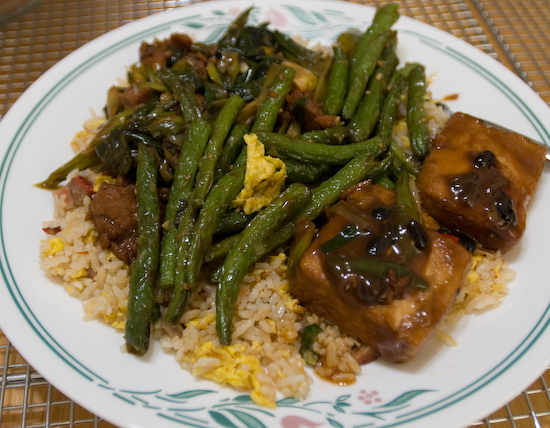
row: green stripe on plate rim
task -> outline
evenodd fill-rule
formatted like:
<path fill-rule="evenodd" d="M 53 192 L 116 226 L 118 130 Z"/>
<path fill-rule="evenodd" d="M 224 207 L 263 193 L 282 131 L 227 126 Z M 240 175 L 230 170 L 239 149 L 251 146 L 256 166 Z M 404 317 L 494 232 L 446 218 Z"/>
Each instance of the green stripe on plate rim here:
<path fill-rule="evenodd" d="M 91 65 L 96 64 L 106 57 L 131 44 L 168 29 L 174 25 L 197 17 L 198 14 L 182 18 L 177 18 L 125 38 L 120 42 L 102 50 L 73 68 L 48 91 L 28 114 L 9 145 L 0 167 L 0 176 L 2 192 L 0 199 L 0 213 L 3 212 L 6 182 L 15 154 L 29 129 L 51 100 L 61 92 L 66 86 L 80 75 Z M 465 398 L 479 390 L 513 366 L 536 342 L 550 325 L 550 305 L 548 305 L 542 316 L 527 336 L 511 353 L 492 369 L 471 384 L 452 394 L 425 407 L 397 416 L 400 420 L 380 427 L 397 426 L 435 413 Z M 69 352 L 58 344 L 44 328 L 24 299 L 8 262 L 3 233 L 4 224 L 0 218 L 1 259 L 0 268 L 4 281 L 17 308 L 30 327 L 54 354 L 86 379 L 92 382 L 94 378 L 105 384 L 97 384 L 103 388 L 109 383 L 81 363 Z M 409 30 L 398 30 L 419 38 L 433 48 L 461 62 L 476 72 L 498 89 L 513 102 L 538 132 L 543 142 L 548 146 L 550 139 L 550 134 L 535 114 L 514 91 L 488 70 L 456 50 L 422 34 Z M 159 413 L 158 416 L 168 417 Z"/>

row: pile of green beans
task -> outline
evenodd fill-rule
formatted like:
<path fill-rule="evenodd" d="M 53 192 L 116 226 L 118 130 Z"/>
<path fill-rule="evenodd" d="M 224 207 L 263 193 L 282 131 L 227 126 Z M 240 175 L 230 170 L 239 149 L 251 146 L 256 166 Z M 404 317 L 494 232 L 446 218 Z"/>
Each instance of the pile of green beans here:
<path fill-rule="evenodd" d="M 125 337 L 128 350 L 142 356 L 148 349 L 150 325 L 162 317 L 166 323 L 179 323 L 190 297 L 203 277 L 216 283 L 216 330 L 221 344 L 230 345 L 235 304 L 243 278 L 254 263 L 276 249 L 289 247 L 299 221 L 320 222 L 326 208 L 338 201 L 343 191 L 367 179 L 406 192 L 398 177 L 417 175 L 430 147 L 424 103 L 426 96 L 426 77 L 423 65 L 414 63 L 399 67 L 396 32 L 391 28 L 399 17 L 397 2 L 379 6 L 371 25 L 357 38 L 351 32 L 343 33 L 333 45 L 333 56 L 325 56 L 298 45 L 290 38 L 265 26 L 251 27 L 246 25 L 249 9 L 233 22 L 217 44 L 208 46 L 195 43 L 187 53 L 174 49 L 171 62 L 153 67 L 143 64 L 133 67 L 129 83 L 151 91 L 150 100 L 136 107 L 122 108 L 117 102 L 120 90 L 109 91 L 107 120 L 87 149 L 56 170 L 39 187 L 51 188 L 62 182 L 71 170 L 93 167 L 113 175 L 126 175 L 136 181 L 139 227 L 138 254 L 131 266 L 130 293 Z M 249 214 L 231 208 L 232 202 L 243 188 L 247 171 L 247 149 L 243 136 L 255 133 L 267 154 L 282 159 L 287 173 L 285 183 L 278 197 L 259 211 Z M 288 100 L 304 67 L 316 76 L 316 87 L 292 105 Z M 406 106 L 410 147 L 404 147 L 391 137 L 402 104 Z M 334 126 L 312 128 L 303 118 L 311 101 L 320 107 L 321 114 L 333 118 Z M 241 59 L 240 66 L 223 69 L 218 63 L 223 55 Z M 289 264 L 296 264 L 305 246 L 302 241 L 301 251 L 291 250 Z M 206 57 L 205 72 L 191 65 L 202 57 Z M 170 188 L 168 200 L 160 201 L 159 188 Z M 270 44 L 268 53 L 261 43 Z"/>

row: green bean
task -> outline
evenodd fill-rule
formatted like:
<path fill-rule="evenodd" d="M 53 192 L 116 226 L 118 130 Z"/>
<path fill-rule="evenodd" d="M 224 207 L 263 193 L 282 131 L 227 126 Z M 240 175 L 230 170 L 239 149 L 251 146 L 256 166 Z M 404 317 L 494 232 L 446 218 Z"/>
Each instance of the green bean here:
<path fill-rule="evenodd" d="M 287 174 L 285 182 L 287 183 L 298 182 L 309 184 L 314 183 L 320 180 L 323 175 L 324 171 L 323 167 L 317 164 L 305 163 L 297 161 L 293 159 L 282 159 L 285 164 Z"/>
<path fill-rule="evenodd" d="M 173 115 L 168 116 L 159 117 L 146 127 L 151 134 L 154 138 L 158 138 L 173 134 L 177 134 L 184 131 L 185 125 L 182 117 Z"/>
<path fill-rule="evenodd" d="M 96 165 L 100 163 L 100 159 L 96 152 L 94 147 L 89 146 L 52 172 L 44 181 L 36 184 L 37 187 L 53 190 L 62 182 L 66 179 L 68 174 L 75 169 L 82 170 Z"/>
<path fill-rule="evenodd" d="M 407 171 L 414 176 L 418 176 L 420 172 L 421 166 L 420 162 L 413 157 L 409 154 L 405 153 L 402 147 L 393 139 L 390 144 L 390 152 L 395 155 L 396 158 L 400 161 L 402 165 L 404 165 Z"/>
<path fill-rule="evenodd" d="M 217 288 L 216 299 L 216 329 L 220 343 L 227 345 L 231 344 L 233 326 L 232 321 L 235 305 L 240 285 L 249 268 L 254 252 L 258 251 L 257 246 L 262 244 L 286 219 L 293 215 L 295 210 L 307 203 L 311 194 L 305 185 L 295 183 L 278 196 L 273 202 L 256 216 L 239 236 L 238 240 L 230 250 L 224 262 L 223 274 Z"/>
<path fill-rule="evenodd" d="M 149 346 L 150 326 L 154 303 L 154 291 L 159 259 L 160 233 L 160 206 L 157 187 L 157 159 L 155 150 L 140 143 L 138 150 L 137 179 L 136 185 L 138 208 L 138 250 L 136 258 L 131 266 L 127 316 L 125 328 L 125 335 L 126 347 L 129 352 L 141 355 L 145 354 Z"/>
<path fill-rule="evenodd" d="M 296 72 L 294 68 L 290 67 L 283 67 L 276 75 L 272 82 L 267 96 L 259 106 L 255 121 L 250 132 L 255 133 L 261 131 L 273 131 L 279 112 L 283 105 L 290 89 Z"/>
<path fill-rule="evenodd" d="M 358 65 L 357 70 L 354 74 L 350 74 L 350 80 L 348 89 L 341 116 L 346 120 L 351 120 L 364 93 L 367 87 L 368 82 L 371 77 L 379 59 L 383 49 L 393 33 L 390 30 L 382 33 L 374 35 L 372 40 L 364 54 L 364 56 L 357 61 Z"/>
<path fill-rule="evenodd" d="M 246 169 L 246 165 L 241 165 L 225 175 L 214 185 L 204 201 L 194 228 L 193 234 L 191 238 L 186 269 L 186 277 L 188 286 L 193 290 L 196 286 L 200 270 L 203 263 L 204 256 L 211 242 L 217 226 L 221 218 L 227 210 L 233 200 L 243 188 Z"/>
<path fill-rule="evenodd" d="M 175 99 L 179 102 L 183 117 L 185 122 L 188 123 L 194 119 L 201 116 L 201 112 L 192 86 L 186 81 L 180 78 L 175 72 L 168 68 L 164 67 L 160 67 L 156 72 L 156 74 L 171 91 Z"/>
<path fill-rule="evenodd" d="M 250 221 L 250 220 L 256 216 L 256 212 L 247 215 L 241 210 L 236 211 L 229 211 L 224 214 L 218 222 L 214 234 L 217 235 L 232 235 L 239 232 L 243 230 Z"/>
<path fill-rule="evenodd" d="M 348 85 L 349 60 L 347 55 L 338 44 L 333 47 L 333 56 L 332 65 L 329 76 L 327 86 L 327 91 L 323 107 L 323 113 L 330 115 L 339 115 L 343 107 Z"/>
<path fill-rule="evenodd" d="M 386 145 L 392 141 L 393 127 L 397 113 L 402 94 L 406 85 L 406 78 L 401 74 L 394 73 L 395 78 L 392 77 L 392 83 L 390 83 L 390 89 L 382 107 L 378 125 L 377 135 L 382 138 Z"/>
<path fill-rule="evenodd" d="M 233 95 L 227 101 L 218 115 L 212 128 L 213 129 L 203 155 L 199 161 L 199 169 L 197 173 L 195 187 L 193 194 L 192 204 L 195 209 L 199 209 L 205 198 L 213 183 L 216 164 L 223 150 L 223 145 L 239 111 L 243 107 L 244 103 L 243 99 L 237 95 Z"/>
<path fill-rule="evenodd" d="M 356 75 L 360 66 L 360 61 L 363 57 L 368 49 L 375 35 L 383 33 L 391 29 L 392 25 L 399 19 L 398 3 L 388 3 L 379 7 L 376 12 L 370 27 L 362 34 L 353 50 L 353 55 L 350 62 L 350 78 L 355 78 Z"/>
<path fill-rule="evenodd" d="M 214 177 L 214 182 L 216 182 L 225 174 L 230 171 L 231 167 L 235 161 L 244 144 L 243 136 L 248 132 L 249 127 L 244 124 L 236 124 L 231 131 L 231 132 L 224 144 L 222 152 L 217 162 Z"/>
<path fill-rule="evenodd" d="M 341 145 L 313 144 L 296 138 L 292 138 L 281 134 L 269 132 L 258 132 L 257 137 L 265 146 L 267 151 L 274 156 L 291 158 L 301 162 L 332 165 L 341 165 L 347 163 L 352 159 L 360 152 L 364 152 L 374 156 L 380 154 L 383 149 L 381 139 L 377 137 L 358 143 Z"/>
<path fill-rule="evenodd" d="M 207 122 L 200 118 L 196 118 L 191 122 L 190 127 L 185 137 L 177 165 L 175 169 L 171 190 L 170 197 L 167 204 L 165 216 L 165 224 L 167 224 L 161 245 L 160 282 L 161 287 L 168 288 L 174 286 L 174 281 L 176 246 L 177 220 L 178 215 L 189 203 L 189 201 L 195 181 L 195 177 L 198 169 L 198 162 L 202 155 L 210 134 L 211 127 Z"/>
<path fill-rule="evenodd" d="M 275 62 L 272 62 L 267 69 L 265 79 L 261 89 L 257 97 L 244 106 L 239 113 L 236 119 L 236 123 L 250 125 L 253 123 L 257 113 L 259 105 L 265 100 L 270 90 L 271 85 L 275 77 L 281 69 L 281 65 Z"/>
<path fill-rule="evenodd" d="M 328 206 L 337 202 L 344 190 L 362 181 L 379 173 L 381 169 L 385 168 L 385 165 L 375 161 L 372 156 L 365 152 L 360 152 L 331 177 L 312 190 L 312 199 L 305 207 L 300 210 L 297 216 L 312 220 L 316 219 Z"/>
<path fill-rule="evenodd" d="M 336 127 L 321 129 L 323 130 L 316 130 L 305 132 L 301 134 L 298 134 L 295 138 L 312 143 L 316 143 L 327 144 L 335 145 L 344 144 L 345 140 L 349 135 L 349 128 L 346 126 L 334 126 Z"/>
<path fill-rule="evenodd" d="M 381 62 L 374 72 L 373 77 L 369 80 L 366 93 L 363 95 L 362 100 L 348 125 L 352 139 L 352 141 L 358 142 L 369 138 L 380 116 L 380 112 L 385 98 L 388 91 L 387 87 L 390 79 L 398 63 L 398 58 L 395 51 L 396 45 L 396 38 L 392 37 L 388 45 L 383 51 L 381 57 Z"/>
<path fill-rule="evenodd" d="M 428 133 L 428 124 L 424 107 L 424 103 L 426 94 L 426 80 L 425 71 L 423 66 L 417 66 L 411 70 L 408 79 L 407 118 L 407 123 L 408 127 L 410 144 L 413 155 L 417 160 L 421 161 L 426 157 L 429 152 Z"/>
<path fill-rule="evenodd" d="M 185 281 L 185 271 L 190 245 L 190 240 L 195 220 L 196 212 L 191 205 L 188 205 L 185 210 L 179 222 L 175 240 L 176 244 L 174 278 L 174 285 L 172 291 L 172 296 L 169 302 L 164 318 L 167 323 L 177 323 L 183 314 L 190 296 L 191 291 Z"/>
<path fill-rule="evenodd" d="M 398 3 L 387 3 L 377 9 L 376 13 L 370 26 L 363 34 L 357 44 L 350 62 L 349 81 L 348 91 L 342 113 L 344 119 L 349 120 L 352 118 L 356 108 L 367 86 L 368 79 L 373 70 L 377 59 L 385 43 L 383 35 L 388 32 L 399 17 L 398 7 Z"/>
<path fill-rule="evenodd" d="M 207 263 L 220 258 L 224 257 L 228 253 L 230 248 L 234 245 L 238 238 L 239 234 L 240 233 L 236 233 L 225 238 L 211 245 L 207 250 L 204 257 L 204 261 Z M 217 280 L 212 282 L 218 282 Z"/>

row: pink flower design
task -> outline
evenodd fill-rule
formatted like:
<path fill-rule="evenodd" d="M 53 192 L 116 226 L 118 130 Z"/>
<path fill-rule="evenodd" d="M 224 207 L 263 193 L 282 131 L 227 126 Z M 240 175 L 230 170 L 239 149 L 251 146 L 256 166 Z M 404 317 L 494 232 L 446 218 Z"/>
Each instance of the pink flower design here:
<path fill-rule="evenodd" d="M 299 416 L 285 416 L 281 421 L 281 426 L 284 428 L 315 428 L 320 426 L 325 423 L 320 423 L 314 422 Z"/>
<path fill-rule="evenodd" d="M 227 15 L 231 17 L 235 18 L 241 13 L 241 9 L 240 9 L 236 7 L 230 7 L 227 11 Z"/>
<path fill-rule="evenodd" d="M 274 26 L 279 28 L 283 27 L 287 25 L 287 20 L 286 16 L 282 13 L 272 8 L 271 8 L 265 13 L 265 17 L 264 20 L 269 22 Z"/>
<path fill-rule="evenodd" d="M 378 391 L 372 391 L 360 390 L 359 400 L 363 402 L 364 404 L 369 405 L 382 402 L 382 398 L 379 397 L 379 395 Z"/>

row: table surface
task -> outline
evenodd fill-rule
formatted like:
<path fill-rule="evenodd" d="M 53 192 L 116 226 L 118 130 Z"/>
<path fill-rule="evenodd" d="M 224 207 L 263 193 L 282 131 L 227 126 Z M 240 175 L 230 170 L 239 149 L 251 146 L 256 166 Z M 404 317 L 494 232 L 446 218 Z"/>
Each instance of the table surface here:
<path fill-rule="evenodd" d="M 186 0 L 43 0 L 39 4 L 0 27 L 0 120 L 29 85 L 54 64 L 71 52 L 94 38 L 131 21 L 174 7 L 183 7 L 196 1 Z M 550 2 L 544 0 L 401 0 L 401 13 L 440 28 L 468 42 L 500 62 L 517 74 L 538 93 L 545 102 L 550 103 L 550 36 L 547 31 L 550 25 Z M 0 330 L 0 427 L 113 427 L 109 423 L 92 414 L 60 393 L 29 366 Z M 538 380 L 507 405 L 472 426 L 478 427 L 550 428 L 550 367 Z M 376 6 L 376 1 L 354 1 Z"/>

